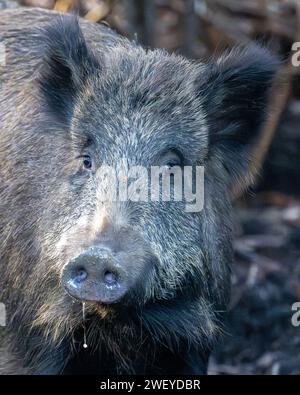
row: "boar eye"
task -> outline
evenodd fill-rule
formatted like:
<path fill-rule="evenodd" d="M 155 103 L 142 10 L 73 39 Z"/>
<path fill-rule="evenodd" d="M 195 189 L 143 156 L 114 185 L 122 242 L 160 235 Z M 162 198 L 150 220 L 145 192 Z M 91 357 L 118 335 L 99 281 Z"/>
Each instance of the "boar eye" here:
<path fill-rule="evenodd" d="M 182 166 L 182 156 L 177 151 L 171 150 L 172 151 L 168 151 L 163 157 L 162 165 L 166 167 L 166 169 L 170 169 L 175 166 Z"/>
<path fill-rule="evenodd" d="M 171 161 L 168 161 L 165 165 L 166 168 L 170 169 L 175 166 L 181 166 L 181 162 L 179 161 L 173 160 L 169 160 Z"/>
<path fill-rule="evenodd" d="M 84 155 L 83 158 L 83 165 L 85 169 L 91 169 L 92 167 L 92 160 L 90 156 L 88 155 Z"/>

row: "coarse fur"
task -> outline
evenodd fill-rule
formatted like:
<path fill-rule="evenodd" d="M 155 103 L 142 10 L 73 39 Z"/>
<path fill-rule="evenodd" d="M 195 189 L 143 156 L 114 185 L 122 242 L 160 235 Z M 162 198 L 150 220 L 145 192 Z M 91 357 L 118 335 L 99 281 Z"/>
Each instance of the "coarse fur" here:
<path fill-rule="evenodd" d="M 0 40 L 6 47 L 6 66 L 0 66 L 0 278 L 1 300 L 6 305 L 8 321 L 6 328 L 0 328 L 0 374 L 124 373 L 205 373 L 209 353 L 221 331 L 230 291 L 230 265 L 233 259 L 230 191 L 239 184 L 241 189 L 249 162 L 251 149 L 257 138 L 264 118 L 268 92 L 278 64 L 267 50 L 250 44 L 205 63 L 196 63 L 160 50 L 147 50 L 115 33 L 107 27 L 48 11 L 35 9 L 1 11 Z M 204 209 L 198 213 L 185 213 L 183 202 L 165 203 L 116 202 L 104 205 L 97 200 L 99 181 L 96 169 L 104 163 L 118 167 L 121 162 L 130 165 L 164 165 L 164 154 L 170 150 L 180 152 L 183 165 L 201 165 L 205 167 L 205 190 Z M 104 221 L 107 234 L 128 250 L 133 262 L 151 258 L 151 271 L 141 279 L 140 290 L 128 296 L 123 303 L 108 306 L 86 303 L 87 350 L 82 348 L 83 332 L 82 306 L 65 292 L 61 283 L 61 272 L 68 259 L 104 237 Z M 84 171 L 81 166 L 82 155 L 88 152 L 93 158 L 93 171 Z"/>

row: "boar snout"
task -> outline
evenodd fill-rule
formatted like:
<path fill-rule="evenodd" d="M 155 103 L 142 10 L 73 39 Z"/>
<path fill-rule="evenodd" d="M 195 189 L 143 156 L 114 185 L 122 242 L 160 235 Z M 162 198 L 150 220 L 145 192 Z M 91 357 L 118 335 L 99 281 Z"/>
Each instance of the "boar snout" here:
<path fill-rule="evenodd" d="M 90 247 L 79 255 L 68 262 L 63 269 L 62 280 L 64 286 L 69 295 L 77 299 L 83 301 L 91 301 L 105 303 L 113 303 L 119 301 L 126 293 L 129 290 L 131 282 L 130 275 L 108 248 L 99 247 Z"/>

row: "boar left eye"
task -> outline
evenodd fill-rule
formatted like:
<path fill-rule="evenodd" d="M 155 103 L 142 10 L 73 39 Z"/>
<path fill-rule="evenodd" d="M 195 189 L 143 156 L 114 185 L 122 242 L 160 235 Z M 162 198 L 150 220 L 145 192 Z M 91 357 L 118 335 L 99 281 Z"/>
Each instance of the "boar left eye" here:
<path fill-rule="evenodd" d="M 173 161 L 168 161 L 165 165 L 166 168 L 170 170 L 173 168 L 171 167 L 180 166 L 181 166 L 181 162 L 179 161 L 171 160 Z"/>
<path fill-rule="evenodd" d="M 172 150 L 165 154 L 163 158 L 162 163 L 167 169 L 171 170 L 172 167 L 177 166 L 182 166 L 182 158 L 180 154 L 176 151 Z"/>
<path fill-rule="evenodd" d="M 83 164 L 84 168 L 89 169 L 93 168 L 92 167 L 92 160 L 90 156 L 88 155 L 84 155 L 83 158 Z"/>

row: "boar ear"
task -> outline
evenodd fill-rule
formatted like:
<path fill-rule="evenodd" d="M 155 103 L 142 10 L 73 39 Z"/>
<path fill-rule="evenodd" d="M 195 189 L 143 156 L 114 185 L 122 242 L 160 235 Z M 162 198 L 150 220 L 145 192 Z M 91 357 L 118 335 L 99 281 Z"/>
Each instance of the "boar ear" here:
<path fill-rule="evenodd" d="M 99 69 L 99 65 L 95 57 L 87 45 L 82 32 L 79 26 L 78 19 L 74 16 L 60 16 L 54 20 L 54 22 L 43 30 L 42 35 L 43 45 L 45 49 L 44 57 L 40 72 L 39 81 L 40 86 L 50 110 L 58 116 L 62 117 L 66 116 L 73 107 L 75 99 L 84 86 L 87 79 L 95 70 Z"/>
<path fill-rule="evenodd" d="M 270 90 L 274 76 L 279 66 L 279 61 L 268 52 L 269 51 L 251 43 L 248 47 L 237 47 L 216 60 L 212 60 L 207 66 L 200 90 L 209 129 L 209 160 L 211 164 L 215 163 L 218 168 L 222 168 L 227 184 L 231 191 L 237 192 L 249 184 L 253 175 L 249 173 L 249 167 L 254 146 L 259 137 L 266 116 L 266 112 Z"/>

